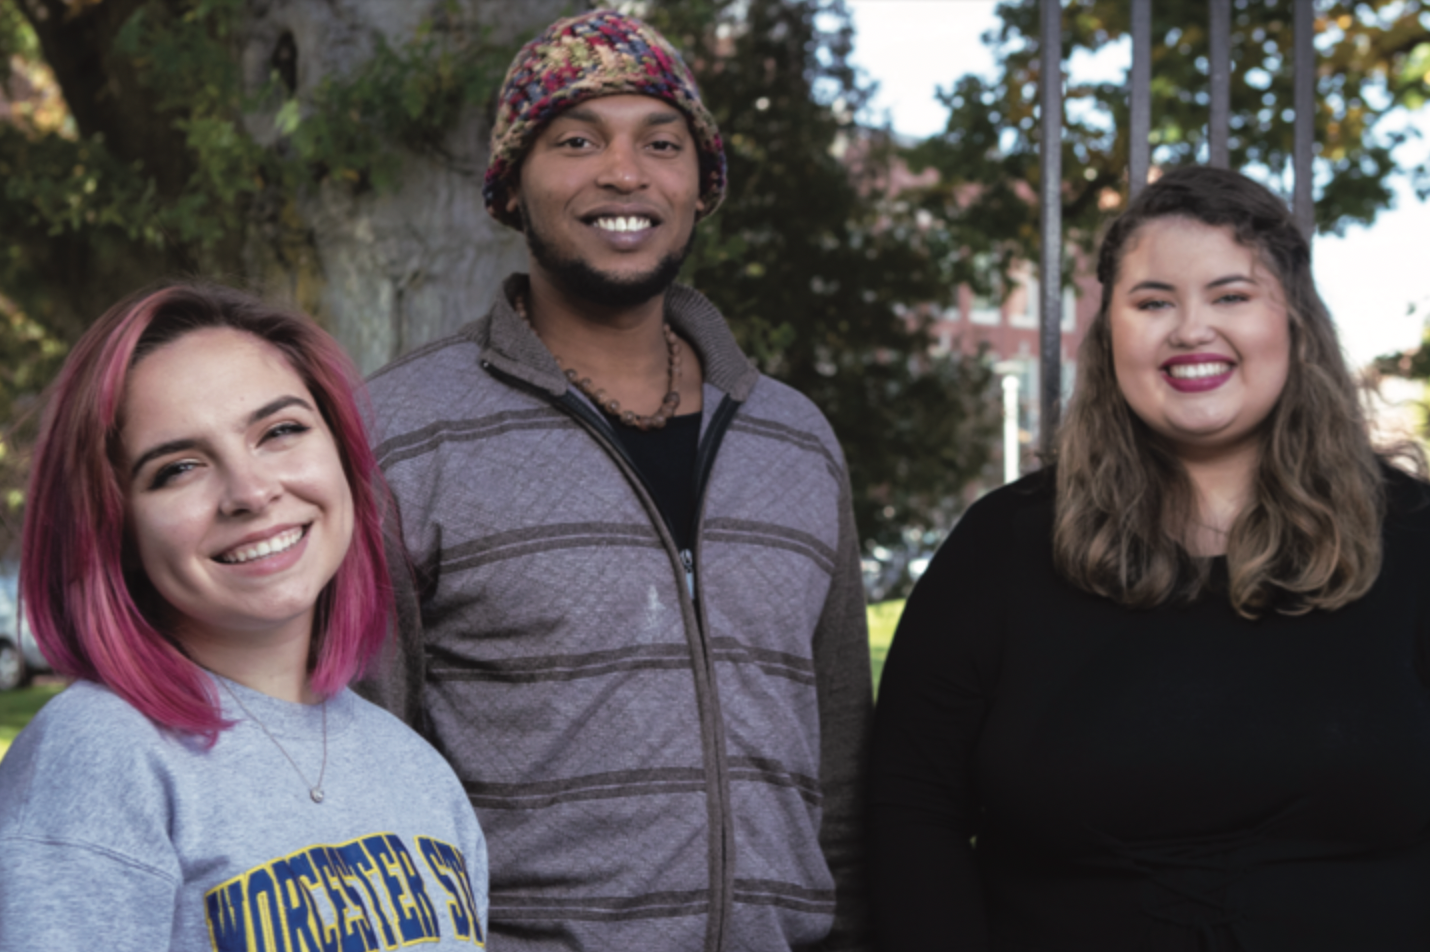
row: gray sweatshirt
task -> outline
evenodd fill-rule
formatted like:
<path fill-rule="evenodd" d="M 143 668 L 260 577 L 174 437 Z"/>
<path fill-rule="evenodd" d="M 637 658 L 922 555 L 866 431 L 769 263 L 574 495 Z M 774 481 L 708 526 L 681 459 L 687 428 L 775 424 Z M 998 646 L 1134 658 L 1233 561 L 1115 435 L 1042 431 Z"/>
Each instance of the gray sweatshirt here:
<path fill-rule="evenodd" d="M 161 729 L 106 688 L 82 680 L 52 700 L 18 738 L 0 765 L 0 950 L 38 950 L 312 952 L 323 950 L 481 947 L 486 933 L 487 861 L 484 838 L 462 788 L 442 758 L 422 739 L 384 711 L 346 691 L 327 702 L 327 762 L 321 803 L 312 802 L 307 785 L 276 746 L 221 690 L 225 718 L 240 721 L 207 750 L 199 740 Z M 228 682 L 314 783 L 323 759 L 322 709 L 284 702 Z"/>

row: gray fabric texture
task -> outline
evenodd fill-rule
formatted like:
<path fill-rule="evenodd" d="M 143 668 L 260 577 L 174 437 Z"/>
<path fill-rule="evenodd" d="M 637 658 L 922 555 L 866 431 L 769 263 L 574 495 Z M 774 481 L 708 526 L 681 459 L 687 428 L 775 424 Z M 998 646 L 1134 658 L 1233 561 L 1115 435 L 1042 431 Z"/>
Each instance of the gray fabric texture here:
<path fill-rule="evenodd" d="M 714 307 L 694 290 L 676 285 L 666 297 L 666 319 L 699 353 L 705 376 L 701 455 L 714 448 L 694 553 L 696 598 L 690 596 L 680 553 L 641 480 L 619 452 L 605 418 L 568 384 L 552 357 L 508 303 L 526 279 L 516 274 L 484 319 L 383 369 L 370 382 L 379 460 L 398 499 L 416 590 L 399 571 L 405 625 L 381 674 L 358 688 L 424 730 L 461 776 L 492 845 L 492 935 L 502 950 L 598 949 L 721 950 L 857 949 L 867 947 L 862 884 L 861 786 L 871 708 L 867 631 L 847 475 L 840 448 L 825 419 L 807 399 L 752 368 Z"/>
<path fill-rule="evenodd" d="M 0 761 L 0 950 L 51 950 L 271 952 L 365 948 L 480 948 L 486 932 L 486 850 L 481 830 L 459 783 L 437 751 L 389 714 L 346 690 L 327 702 L 328 757 L 320 805 L 274 743 L 220 690 L 225 717 L 237 721 L 210 750 L 191 737 L 164 731 L 106 688 L 81 680 L 48 703 Z M 287 703 L 228 682 L 315 783 L 322 759 L 321 708 Z"/>

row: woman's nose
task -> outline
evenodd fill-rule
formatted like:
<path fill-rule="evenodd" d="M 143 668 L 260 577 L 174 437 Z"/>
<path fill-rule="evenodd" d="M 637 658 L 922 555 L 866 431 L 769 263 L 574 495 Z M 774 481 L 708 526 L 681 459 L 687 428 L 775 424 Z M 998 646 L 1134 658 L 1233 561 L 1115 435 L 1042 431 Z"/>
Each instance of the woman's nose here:
<path fill-rule="evenodd" d="M 1212 315 L 1209 308 L 1196 302 L 1179 309 L 1178 320 L 1172 334 L 1172 343 L 1181 346 L 1194 346 L 1208 343 L 1216 337 L 1216 331 L 1210 319 Z"/>
<path fill-rule="evenodd" d="M 282 494 L 281 482 L 271 468 L 259 462 L 247 462 L 241 465 L 230 467 L 226 474 L 223 498 L 219 507 L 225 515 L 233 516 L 260 513 Z"/>

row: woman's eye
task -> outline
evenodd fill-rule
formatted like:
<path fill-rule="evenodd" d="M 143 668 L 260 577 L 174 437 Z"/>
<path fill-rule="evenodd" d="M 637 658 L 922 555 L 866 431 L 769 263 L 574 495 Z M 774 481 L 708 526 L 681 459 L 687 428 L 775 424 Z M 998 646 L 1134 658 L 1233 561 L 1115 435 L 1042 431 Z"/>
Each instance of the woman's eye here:
<path fill-rule="evenodd" d="M 159 489 L 170 483 L 174 479 L 197 467 L 197 462 L 193 460 L 179 460 L 161 466 L 155 473 L 150 485 L 150 489 Z"/>
<path fill-rule="evenodd" d="M 565 138 L 559 141 L 558 145 L 562 147 L 577 149 L 583 148 L 591 144 L 591 140 L 583 136 L 572 135 Z"/>
<path fill-rule="evenodd" d="M 1217 303 L 1241 303 L 1249 300 L 1249 296 L 1243 293 L 1237 292 L 1232 292 L 1223 295 L 1217 299 Z"/>
<path fill-rule="evenodd" d="M 1148 299 L 1139 302 L 1135 305 L 1138 310 L 1147 311 L 1154 311 L 1164 309 L 1171 306 L 1170 302 L 1163 299 Z"/>
<path fill-rule="evenodd" d="M 263 439 L 266 441 L 272 439 L 301 434 L 307 432 L 310 428 L 303 424 L 293 421 L 289 421 L 275 425 L 265 432 Z"/>

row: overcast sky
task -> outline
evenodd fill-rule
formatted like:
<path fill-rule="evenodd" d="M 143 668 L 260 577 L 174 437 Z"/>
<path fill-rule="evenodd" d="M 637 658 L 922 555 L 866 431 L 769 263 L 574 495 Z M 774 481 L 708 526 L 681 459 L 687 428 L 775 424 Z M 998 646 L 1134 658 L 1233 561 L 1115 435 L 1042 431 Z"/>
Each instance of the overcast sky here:
<path fill-rule="evenodd" d="M 1426 312 L 1430 314 L 1430 257 L 1425 236 L 1430 235 L 1430 209 L 1402 184 L 1395 205 L 1368 228 L 1353 226 L 1344 238 L 1316 238 L 1312 259 L 1320 290 L 1337 320 L 1343 345 L 1353 363 L 1359 366 L 1384 353 L 1418 345 Z M 923 137 L 942 130 L 947 114 L 934 97 L 935 90 L 970 72 L 992 76 L 995 61 L 979 37 L 996 24 L 994 0 L 846 0 L 857 28 L 854 59 L 880 87 L 869 120 L 882 121 L 886 112 L 898 132 Z M 1123 48 L 1093 60 L 1082 58 L 1071 67 L 1080 76 L 1125 74 L 1131 54 Z M 1430 110 L 1423 110 L 1410 120 L 1426 135 L 1403 153 L 1407 158 L 1430 149 Z M 1406 313 L 1414 302 L 1421 306 L 1414 316 Z"/>

